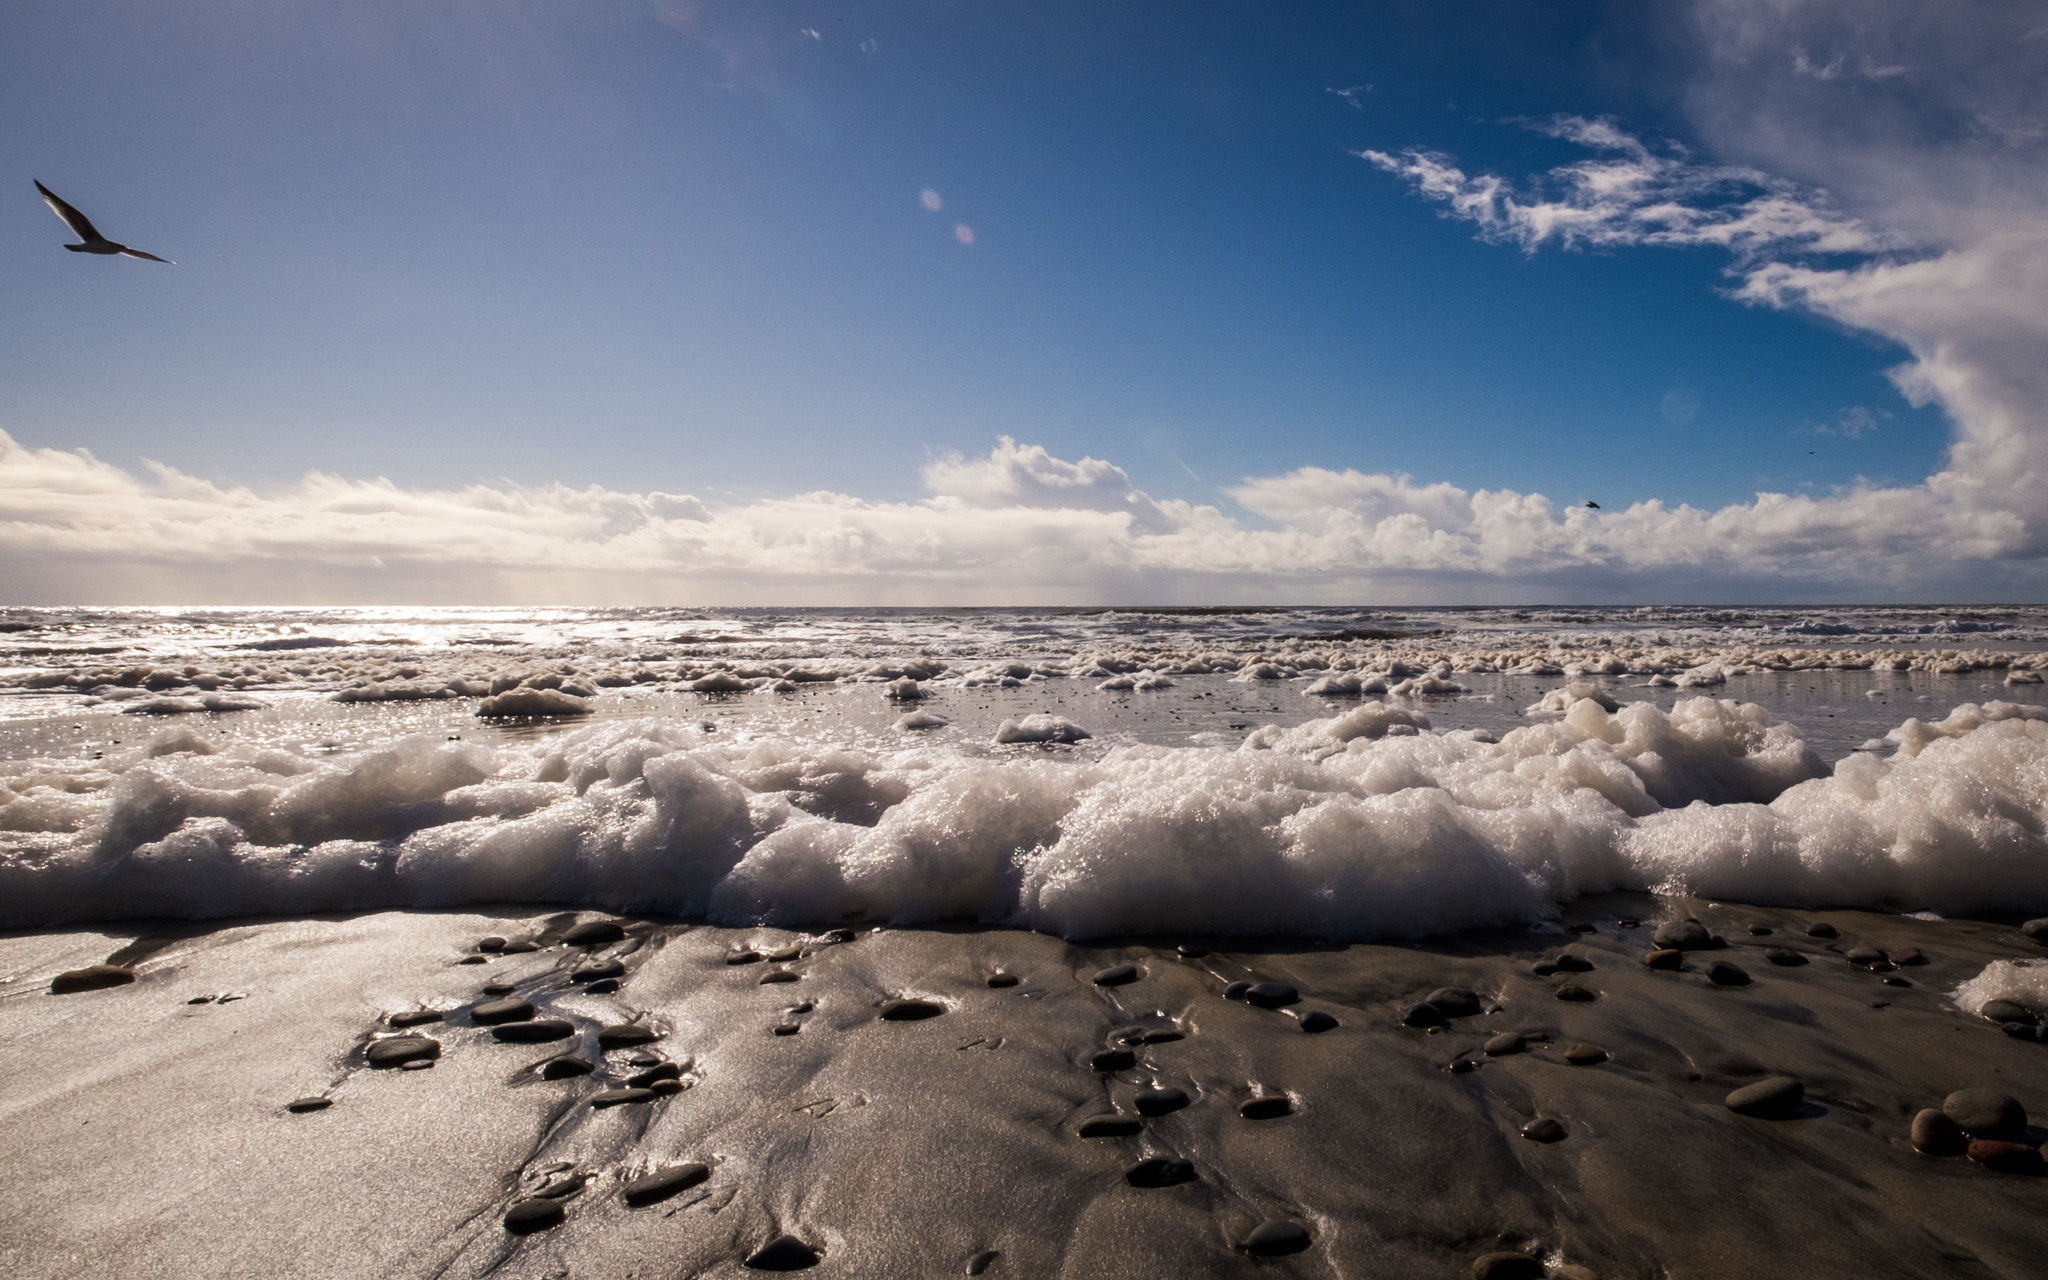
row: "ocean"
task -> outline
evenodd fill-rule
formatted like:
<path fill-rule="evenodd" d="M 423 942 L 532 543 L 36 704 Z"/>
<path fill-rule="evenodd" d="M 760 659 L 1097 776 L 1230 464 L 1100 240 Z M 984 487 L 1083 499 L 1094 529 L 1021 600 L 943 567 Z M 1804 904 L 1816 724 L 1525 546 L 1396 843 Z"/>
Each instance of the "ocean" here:
<path fill-rule="evenodd" d="M 1804 607 L 1800 608 L 562 609 L 283 608 L 9 609 L 0 612 L 0 926 L 519 903 L 667 912 L 739 926 L 978 921 L 1079 938 L 1187 932 L 1338 939 L 1415 938 L 1486 925 L 1544 922 L 1581 895 L 1626 889 L 1762 904 L 1950 914 L 2048 910 L 2048 607 Z"/>

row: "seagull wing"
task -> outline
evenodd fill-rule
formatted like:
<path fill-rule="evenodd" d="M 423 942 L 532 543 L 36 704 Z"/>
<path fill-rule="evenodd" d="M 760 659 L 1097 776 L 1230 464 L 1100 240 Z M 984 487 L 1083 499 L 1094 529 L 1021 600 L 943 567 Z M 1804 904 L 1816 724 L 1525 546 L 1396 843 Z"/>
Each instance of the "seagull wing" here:
<path fill-rule="evenodd" d="M 38 180 L 35 185 L 48 205 L 80 239 L 89 243 L 101 241 L 105 239 L 82 213 L 45 187 Z"/>
<path fill-rule="evenodd" d="M 164 259 L 149 253 L 124 246 L 119 252 L 120 255 L 163 263 L 170 265 L 176 265 L 172 260 Z"/>

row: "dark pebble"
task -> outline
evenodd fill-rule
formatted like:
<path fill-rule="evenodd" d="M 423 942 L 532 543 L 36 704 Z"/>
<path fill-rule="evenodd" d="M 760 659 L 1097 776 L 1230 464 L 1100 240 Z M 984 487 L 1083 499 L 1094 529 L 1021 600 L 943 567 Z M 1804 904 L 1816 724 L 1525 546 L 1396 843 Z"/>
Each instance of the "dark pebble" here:
<path fill-rule="evenodd" d="M 1887 956 L 1891 963 L 1897 966 L 1913 966 L 1927 963 L 1927 958 L 1917 947 L 1907 947 L 1888 952 Z"/>
<path fill-rule="evenodd" d="M 1310 1245 L 1309 1233 L 1296 1223 L 1284 1220 L 1271 1220 L 1257 1226 L 1244 1240 L 1242 1248 L 1252 1256 L 1278 1256 L 1300 1252 Z"/>
<path fill-rule="evenodd" d="M 799 1035 L 801 1031 L 801 1025 L 793 1022 L 786 1022 L 775 1025 L 771 1030 L 773 1036 L 784 1037 Z"/>
<path fill-rule="evenodd" d="M 1209 949 L 1195 944 L 1182 943 L 1177 948 L 1177 953 L 1185 958 L 1196 959 L 1207 957 L 1210 953 Z"/>
<path fill-rule="evenodd" d="M 1913 986 L 1910 980 L 1901 977 L 1893 976 L 1887 976 L 1881 979 L 1885 985 L 1904 988 Z"/>
<path fill-rule="evenodd" d="M 386 1020 L 388 1025 L 397 1028 L 443 1022 L 443 1015 L 440 1011 L 426 1010 L 399 1012 L 388 1016 Z"/>
<path fill-rule="evenodd" d="M 1133 1136 L 1142 1131 L 1142 1122 L 1135 1118 L 1118 1115 L 1095 1116 L 1083 1122 L 1076 1131 L 1081 1138 L 1116 1138 Z"/>
<path fill-rule="evenodd" d="M 769 985 L 793 983 L 799 981 L 800 976 L 797 972 L 786 969 L 774 969 L 763 974 L 759 981 L 759 985 Z"/>
<path fill-rule="evenodd" d="M 1481 1004 L 1477 995 L 1468 989 L 1456 988 L 1441 988 L 1432 992 L 1424 998 L 1426 1003 L 1433 1005 L 1447 1018 L 1471 1016 L 1481 1012 Z"/>
<path fill-rule="evenodd" d="M 136 974 L 127 967 L 105 964 L 97 964 L 61 973 L 52 978 L 49 985 L 49 994 L 70 994 L 110 988 L 135 983 Z"/>
<path fill-rule="evenodd" d="M 1645 966 L 1654 970 L 1673 971 L 1681 969 L 1684 963 L 1684 953 L 1680 950 L 1672 948 L 1662 948 L 1646 953 L 1643 959 Z"/>
<path fill-rule="evenodd" d="M 1771 936 L 1773 933 L 1773 929 L 1767 926 L 1752 924 L 1747 927 L 1747 932 L 1752 936 Z"/>
<path fill-rule="evenodd" d="M 1474 1280 L 1543 1280 L 1545 1272 L 1542 1263 L 1537 1259 L 1523 1253 L 1502 1251 L 1483 1255 L 1472 1264 L 1471 1274 Z"/>
<path fill-rule="evenodd" d="M 666 1079 L 671 1080 L 679 1078 L 681 1074 L 681 1064 L 665 1062 L 638 1072 L 628 1077 L 626 1082 L 629 1087 L 650 1087 L 657 1081 Z"/>
<path fill-rule="evenodd" d="M 571 971 L 570 980 L 578 984 L 607 979 L 617 979 L 625 974 L 625 966 L 619 960 L 608 958 L 581 965 Z"/>
<path fill-rule="evenodd" d="M 1559 966 L 1553 962 L 1545 960 L 1534 963 L 1531 969 L 1532 974 L 1539 977 L 1550 977 L 1559 971 Z"/>
<path fill-rule="evenodd" d="M 1148 1188 L 1162 1188 L 1193 1181 L 1195 1176 L 1193 1165 L 1184 1159 L 1160 1156 L 1147 1158 L 1130 1167 L 1125 1174 L 1125 1181 L 1133 1187 Z"/>
<path fill-rule="evenodd" d="M 623 1105 L 641 1103 L 651 1101 L 656 1095 L 651 1089 L 639 1087 L 625 1087 L 601 1090 L 591 1095 L 589 1100 L 592 1107 L 600 1109 Z"/>
<path fill-rule="evenodd" d="M 1523 1125 L 1520 1130 L 1521 1136 L 1528 1140 L 1547 1144 L 1563 1140 L 1567 1135 L 1566 1130 L 1560 1122 L 1551 1117 L 1539 1117 Z"/>
<path fill-rule="evenodd" d="M 1552 962 L 1559 971 L 1579 973 L 1592 971 L 1595 967 L 1589 959 L 1582 955 L 1571 952 L 1562 952 Z"/>
<path fill-rule="evenodd" d="M 802 951 L 801 946 L 794 944 L 764 952 L 765 959 L 772 962 L 782 963 L 799 958 Z"/>
<path fill-rule="evenodd" d="M 1449 1063 L 1446 1069 L 1452 1074 L 1467 1074 L 1477 1070 L 1478 1062 L 1464 1058 L 1460 1058 Z"/>
<path fill-rule="evenodd" d="M 1277 982 L 1261 982 L 1250 985 L 1243 997 L 1247 1003 L 1264 1008 L 1279 1008 L 1297 1003 L 1300 997 L 1296 988 L 1289 984 Z"/>
<path fill-rule="evenodd" d="M 1951 1093 L 1943 1102 L 1942 1111 L 1966 1133 L 1975 1138 L 2016 1138 L 2023 1134 L 2027 1125 L 2027 1113 L 2015 1098 L 1994 1090 L 1972 1088 Z"/>
<path fill-rule="evenodd" d="M 676 1095 L 684 1091 L 686 1086 L 682 1081 L 674 1079 L 656 1080 L 646 1087 L 658 1097 L 664 1097 Z"/>
<path fill-rule="evenodd" d="M 1292 1113 L 1292 1100 L 1285 1095 L 1265 1095 L 1248 1099 L 1239 1105 L 1239 1115 L 1245 1119 L 1259 1120 L 1278 1118 Z"/>
<path fill-rule="evenodd" d="M 626 1062 L 631 1066 L 642 1069 L 658 1065 L 665 1060 L 658 1054 L 644 1050 L 640 1050 L 626 1055 Z"/>
<path fill-rule="evenodd" d="M 539 1020 L 504 1024 L 494 1027 L 492 1031 L 494 1039 L 504 1043 L 542 1043 L 569 1038 L 575 1034 L 575 1027 L 566 1020 L 554 1019 Z"/>
<path fill-rule="evenodd" d="M 911 998 L 903 998 L 885 1001 L 880 1007 L 879 1018 L 888 1021 L 915 1021 L 939 1016 L 946 1012 L 945 1006 L 934 1001 Z"/>
<path fill-rule="evenodd" d="M 419 1071 L 432 1069 L 435 1064 L 435 1060 L 431 1058 L 417 1058 L 401 1062 L 398 1069 L 404 1071 Z"/>
<path fill-rule="evenodd" d="M 728 954 L 725 958 L 725 963 L 730 966 L 745 965 L 760 962 L 763 958 L 759 952 L 751 950 L 743 950 Z"/>
<path fill-rule="evenodd" d="M 216 998 L 211 995 L 203 995 L 191 998 L 185 1002 L 189 1005 L 200 1005 L 210 1003 Z"/>
<path fill-rule="evenodd" d="M 529 940 L 520 940 L 507 943 L 501 950 L 503 954 L 521 954 L 534 952 L 540 949 L 538 944 Z"/>
<path fill-rule="evenodd" d="M 823 936 L 825 941 L 836 944 L 844 944 L 854 942 L 857 936 L 851 929 L 837 928 L 827 932 Z"/>
<path fill-rule="evenodd" d="M 585 985 L 584 990 L 586 994 L 614 994 L 621 988 L 618 978 L 602 978 Z"/>
<path fill-rule="evenodd" d="M 1839 936 L 1839 932 L 1835 926 L 1822 922 L 1816 922 L 1807 926 L 1805 931 L 1808 936 L 1820 938 L 1835 938 Z"/>
<path fill-rule="evenodd" d="M 476 951 L 486 953 L 495 953 L 503 951 L 507 943 L 506 939 L 496 936 L 488 936 L 479 940 L 474 947 Z"/>
<path fill-rule="evenodd" d="M 501 997 L 512 994 L 516 991 L 516 984 L 511 982 L 494 981 L 486 984 L 481 988 L 482 994 Z"/>
<path fill-rule="evenodd" d="M 1225 987 L 1222 994 L 1225 999 L 1240 1001 L 1245 999 L 1253 984 L 1247 981 L 1234 981 Z"/>
<path fill-rule="evenodd" d="M 421 1036 L 397 1036 L 372 1041 L 365 1050 L 366 1061 L 373 1067 L 385 1067 L 398 1066 L 413 1060 L 430 1060 L 439 1056 L 441 1046 L 433 1039 Z"/>
<path fill-rule="evenodd" d="M 1407 1007 L 1402 1012 L 1401 1020 L 1403 1025 L 1413 1027 L 1429 1027 L 1441 1025 L 1445 1020 L 1443 1011 L 1433 1003 L 1424 1001 Z"/>
<path fill-rule="evenodd" d="M 707 1181 L 710 1171 L 704 1163 L 692 1162 L 654 1172 L 627 1183 L 622 1190 L 622 1197 L 628 1205 L 636 1207 L 656 1203 L 680 1191 Z"/>
<path fill-rule="evenodd" d="M 2021 932 L 2030 939 L 2048 946 L 2048 918 L 2040 918 L 2025 922 L 2020 927 Z"/>
<path fill-rule="evenodd" d="M 477 1025 L 494 1025 L 532 1020 L 535 1015 L 534 1007 L 526 1000 L 513 998 L 497 1000 L 476 1006 L 471 1013 L 471 1019 Z"/>
<path fill-rule="evenodd" d="M 1486 1041 L 1482 1047 L 1482 1051 L 1489 1056 L 1504 1056 L 1522 1052 L 1525 1046 L 1524 1039 L 1519 1033 L 1510 1031 L 1497 1034 Z"/>
<path fill-rule="evenodd" d="M 1567 1046 L 1564 1050 L 1563 1055 L 1567 1063 L 1577 1066 L 1593 1065 L 1606 1061 L 1609 1056 L 1605 1049 L 1591 1043 L 1579 1042 Z"/>
<path fill-rule="evenodd" d="M 661 1038 L 660 1033 L 644 1024 L 629 1023 L 610 1025 L 599 1030 L 598 1039 L 600 1047 L 608 1050 L 631 1047 L 651 1043 Z"/>
<path fill-rule="evenodd" d="M 1740 1114 L 1756 1117 L 1781 1118 L 1796 1114 L 1804 1098 L 1803 1084 L 1793 1077 L 1780 1076 L 1765 1079 L 1730 1092 L 1724 1100 L 1727 1108 Z"/>
<path fill-rule="evenodd" d="M 989 975 L 986 980 L 986 985 L 991 988 L 1007 988 L 1016 986 L 1019 980 L 1016 975 L 1004 972 L 998 972 Z"/>
<path fill-rule="evenodd" d="M 621 940 L 625 935 L 624 927 L 620 922 L 613 920 L 595 920 L 578 924 L 567 931 L 562 938 L 564 944 L 574 947 L 586 947 L 606 945 Z"/>
<path fill-rule="evenodd" d="M 1140 977 L 1139 970 L 1133 965 L 1125 964 L 1104 968 L 1093 974 L 1092 983 L 1098 986 L 1118 986 L 1135 982 Z"/>
<path fill-rule="evenodd" d="M 2048 1043 L 2048 1025 L 2025 1022 L 2009 1022 L 2001 1024 L 2001 1029 L 2008 1037 L 2038 1043 Z"/>
<path fill-rule="evenodd" d="M 1791 967 L 1806 965 L 1809 961 L 1803 953 L 1785 948 L 1768 948 L 1764 953 L 1766 960 L 1773 965 Z"/>
<path fill-rule="evenodd" d="M 1588 1002 L 1597 999 L 1598 993 L 1588 988 L 1575 984 L 1566 984 L 1559 987 L 1555 993 L 1555 998 L 1562 1001 L 1581 1002 Z"/>
<path fill-rule="evenodd" d="M 594 1064 L 579 1057 L 567 1056 L 548 1060 L 540 1067 L 540 1074 L 544 1079 L 557 1080 L 578 1077 L 589 1074 L 595 1069 Z"/>
<path fill-rule="evenodd" d="M 2023 1023 L 2031 1025 L 2037 1022 L 2038 1018 L 2033 1012 L 2016 1002 L 2004 999 L 1993 999 L 1985 1003 L 1979 1010 L 1980 1016 L 1991 1021 L 2001 1023 Z"/>
<path fill-rule="evenodd" d="M 308 1113 L 325 1109 L 332 1105 L 332 1100 L 326 1097 L 314 1096 L 310 1096 L 296 1099 L 286 1105 L 286 1111 L 293 1113 Z"/>
<path fill-rule="evenodd" d="M 1652 940 L 1658 947 L 1679 950 L 1707 949 L 1713 945 L 1712 936 L 1706 928 L 1694 921 L 1668 921 L 1659 925 L 1653 933 Z"/>
<path fill-rule="evenodd" d="M 1910 1125 L 1910 1141 L 1915 1150 L 1931 1155 L 1948 1156 L 1962 1154 L 1968 1143 L 1968 1138 L 1960 1127 L 1942 1111 L 1930 1108 L 1919 1111 Z"/>
<path fill-rule="evenodd" d="M 817 1251 L 793 1235 L 784 1234 L 776 1237 L 746 1259 L 744 1265 L 750 1269 L 772 1271 L 792 1271 L 806 1269 L 816 1264 L 819 1259 Z"/>
<path fill-rule="evenodd" d="M 983 1274 L 1001 1255 L 997 1250 L 982 1250 L 971 1256 L 966 1264 L 965 1273 L 970 1276 L 978 1276 Z"/>
<path fill-rule="evenodd" d="M 1738 966 L 1727 961 L 1716 961 L 1707 970 L 1707 976 L 1710 982 L 1718 986 L 1745 986 L 1750 984 L 1752 980 L 1749 974 Z"/>
<path fill-rule="evenodd" d="M 2037 1175 L 2043 1172 L 2042 1152 L 2036 1147 L 2020 1142 L 1981 1139 L 1969 1142 L 1966 1153 L 1969 1159 L 1995 1171 Z"/>
<path fill-rule="evenodd" d="M 507 1230 L 516 1234 L 525 1234 L 555 1226 L 564 1220 L 565 1212 L 560 1202 L 552 1198 L 534 1197 L 515 1202 L 506 1212 L 502 1221 Z"/>
<path fill-rule="evenodd" d="M 1145 1090 L 1137 1094 L 1134 1103 L 1135 1108 L 1141 1116 L 1152 1117 L 1164 1115 L 1187 1107 L 1191 1101 L 1184 1090 L 1169 1087 Z"/>
<path fill-rule="evenodd" d="M 482 965 L 488 963 L 486 956 L 479 954 L 471 954 L 460 959 L 456 964 L 463 965 Z"/>
<path fill-rule="evenodd" d="M 1296 1014 L 1297 1024 L 1304 1033 L 1319 1034 L 1336 1028 L 1339 1024 L 1332 1014 L 1320 1010 L 1312 1010 Z"/>
<path fill-rule="evenodd" d="M 1889 962 L 1887 954 L 1883 951 L 1873 947 L 1856 947 L 1848 950 L 1845 954 L 1848 961 L 1858 965 L 1870 965 Z"/>
<path fill-rule="evenodd" d="M 1097 1072 L 1112 1073 L 1133 1068 L 1136 1062 L 1135 1054 L 1129 1049 L 1105 1049 L 1094 1054 L 1090 1062 L 1091 1068 Z"/>

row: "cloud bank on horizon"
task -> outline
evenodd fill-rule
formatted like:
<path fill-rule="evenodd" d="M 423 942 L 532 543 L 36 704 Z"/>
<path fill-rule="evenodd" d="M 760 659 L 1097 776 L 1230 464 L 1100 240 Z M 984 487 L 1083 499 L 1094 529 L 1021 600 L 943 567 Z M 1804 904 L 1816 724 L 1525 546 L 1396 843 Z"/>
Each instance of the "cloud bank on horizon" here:
<path fill-rule="evenodd" d="M 1916 485 L 1859 482 L 1827 493 L 1769 493 L 1713 510 L 1652 500 L 1594 511 L 1538 494 L 1316 465 L 1236 481 L 1217 505 L 1150 498 L 1113 459 L 1066 459 L 1003 436 L 986 456 L 937 455 L 922 466 L 924 499 L 888 502 L 823 491 L 716 506 L 689 495 L 502 483 L 433 490 L 314 472 L 284 491 L 258 493 L 153 464 L 137 474 L 78 450 L 25 447 L 0 432 L 0 592 L 20 601 L 352 599 L 963 603 L 1385 598 L 1415 600 L 1840 597 L 2017 598 L 2048 584 L 2048 187 L 2048 21 L 2034 4 L 1981 0 L 1937 9 L 1897 2 L 1698 0 L 1684 29 L 1697 54 L 1684 101 L 1700 150 L 1637 136 L 1621 121 L 1559 116 L 1530 126 L 1584 154 L 1536 175 L 1474 171 L 1427 145 L 1356 153 L 1481 238 L 1528 252 L 1710 250 L 1727 254 L 1729 298 L 1834 322 L 1906 350 L 1890 377 L 1910 403 L 1940 406 L 1954 433 L 1943 467 Z"/>

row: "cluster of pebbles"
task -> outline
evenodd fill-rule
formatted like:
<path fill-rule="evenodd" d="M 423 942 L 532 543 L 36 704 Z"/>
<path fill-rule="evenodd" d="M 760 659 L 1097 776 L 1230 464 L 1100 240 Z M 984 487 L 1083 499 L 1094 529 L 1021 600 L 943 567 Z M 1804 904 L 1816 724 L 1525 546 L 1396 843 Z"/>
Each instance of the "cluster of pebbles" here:
<path fill-rule="evenodd" d="M 1577 1279 L 1788 1274 L 1936 1275 L 1968 1256 L 1981 1274 L 2020 1276 L 2048 1245 L 2041 1138 L 2020 1099 L 2048 1092 L 2048 1057 L 2017 1047 L 2044 1024 L 2039 1011 L 2009 999 L 1958 1012 L 1940 993 L 2014 947 L 2048 946 L 2048 923 L 1917 922 L 1860 913 L 1798 914 L 1619 895 L 1581 902 L 1559 933 L 1481 932 L 1412 946 L 1206 939 L 1083 947 L 1017 931 L 844 928 L 808 933 L 721 930 L 682 921 L 558 915 L 516 922 L 434 962 L 474 993 L 387 1010 L 338 1056 L 335 1083 L 283 1105 L 297 1126 L 394 1105 L 448 1075 L 533 1091 L 546 1119 L 527 1158 L 504 1175 L 501 1199 L 452 1242 L 436 1276 L 621 1275 L 657 1255 L 678 1275 L 814 1269 L 831 1274 L 1232 1275 L 1251 1265 L 1298 1273 Z M 64 970 L 47 989 L 75 999 L 149 986 L 156 960 Z M 1900 1229 L 1828 1234 L 1836 1216 Z"/>

